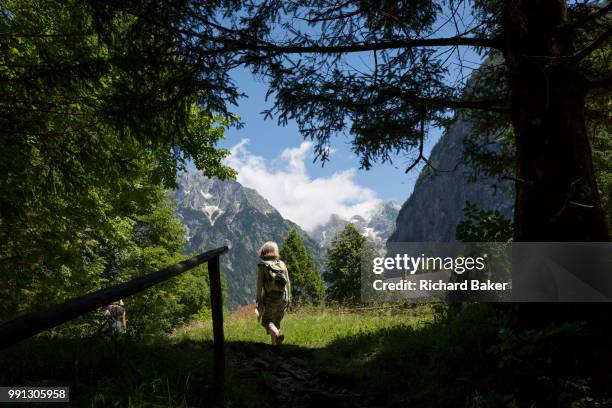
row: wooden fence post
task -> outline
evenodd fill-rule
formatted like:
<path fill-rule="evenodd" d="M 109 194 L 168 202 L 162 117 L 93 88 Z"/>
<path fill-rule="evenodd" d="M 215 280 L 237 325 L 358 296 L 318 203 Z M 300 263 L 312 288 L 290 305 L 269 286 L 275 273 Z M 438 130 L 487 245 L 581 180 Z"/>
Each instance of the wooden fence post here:
<path fill-rule="evenodd" d="M 208 267 L 210 287 L 213 331 L 213 341 L 214 348 L 213 352 L 214 364 L 214 383 L 215 399 L 218 406 L 223 406 L 224 402 L 225 359 L 224 346 L 223 319 L 223 310 L 222 295 L 220 273 L 220 257 L 216 256 L 208 262 Z"/>

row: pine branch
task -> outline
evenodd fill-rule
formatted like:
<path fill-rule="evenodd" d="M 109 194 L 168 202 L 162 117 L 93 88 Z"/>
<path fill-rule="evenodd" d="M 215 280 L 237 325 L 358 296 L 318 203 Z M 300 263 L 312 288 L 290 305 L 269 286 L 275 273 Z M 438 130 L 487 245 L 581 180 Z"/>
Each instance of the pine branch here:
<path fill-rule="evenodd" d="M 373 105 L 385 103 L 394 98 L 398 98 L 412 105 L 420 107 L 421 106 L 443 109 L 467 109 L 482 110 L 501 113 L 509 112 L 509 108 L 506 103 L 506 99 L 463 100 L 443 98 L 442 97 L 424 98 L 414 94 L 395 89 L 388 89 L 380 92 L 375 98 L 368 99 L 366 102 L 361 102 L 350 99 L 341 99 L 329 96 L 312 94 L 304 95 L 295 95 L 295 97 L 302 99 L 328 103 L 349 108 L 363 109 Z"/>
<path fill-rule="evenodd" d="M 577 53 L 572 57 L 570 62 L 572 65 L 578 63 L 589 56 L 592 53 L 598 49 L 608 41 L 612 35 L 612 28 L 609 28 L 600 35 L 588 46 L 583 49 Z"/>
<path fill-rule="evenodd" d="M 497 39 L 493 39 L 472 37 L 457 37 L 403 40 L 395 40 L 372 43 L 361 43 L 342 45 L 334 45 L 330 46 L 320 45 L 305 46 L 299 45 L 286 45 L 247 43 L 241 42 L 231 39 L 216 37 L 209 37 L 209 41 L 224 43 L 231 46 L 227 51 L 258 51 L 271 52 L 277 54 L 295 54 L 318 53 L 322 54 L 345 53 L 386 50 L 393 49 L 401 49 L 425 47 L 462 46 L 479 47 L 501 49 L 501 43 Z"/>
<path fill-rule="evenodd" d="M 573 30 L 578 29 L 582 27 L 586 24 L 598 18 L 606 16 L 608 13 L 612 12 L 612 3 L 609 4 L 590 14 L 579 20 L 569 24 L 564 28 L 567 30 Z"/>
<path fill-rule="evenodd" d="M 5 32 L 0 32 L 0 37 L 23 38 L 62 38 L 77 37 L 81 37 L 94 34 L 93 30 L 92 32 L 85 32 L 63 33 L 53 33 L 49 34 L 39 33 L 27 33 Z"/>
<path fill-rule="evenodd" d="M 590 89 L 597 89 L 601 88 L 606 89 L 612 89 L 612 75 L 611 75 L 607 77 L 589 81 L 588 85 Z"/>
<path fill-rule="evenodd" d="M 304 20 L 309 23 L 313 23 L 343 19 L 353 17 L 362 13 L 373 7 L 371 4 L 370 6 L 357 9 L 353 11 L 342 14 L 328 16 L 324 17 L 320 17 L 308 19 Z"/>
<path fill-rule="evenodd" d="M 426 111 L 424 107 L 422 107 L 421 110 L 420 126 L 419 147 L 419 152 L 418 156 L 414 161 L 405 171 L 405 173 L 408 173 L 422 161 L 429 165 L 429 160 L 425 157 L 424 152 L 425 128 Z"/>

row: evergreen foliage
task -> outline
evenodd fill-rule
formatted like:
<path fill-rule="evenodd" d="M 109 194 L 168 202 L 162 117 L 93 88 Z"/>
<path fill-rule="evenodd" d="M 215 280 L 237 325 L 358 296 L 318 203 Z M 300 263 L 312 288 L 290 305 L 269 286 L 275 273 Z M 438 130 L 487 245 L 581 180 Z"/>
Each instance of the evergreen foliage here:
<path fill-rule="evenodd" d="M 327 290 L 327 299 L 341 303 L 356 303 L 360 301 L 361 293 L 361 263 L 365 262 L 373 256 L 374 250 L 372 245 L 365 236 L 361 235 L 353 225 L 349 223 L 342 232 L 334 237 L 328 250 L 325 262 L 325 272 L 323 276 L 326 282 L 330 284 Z"/>
<path fill-rule="evenodd" d="M 606 214 L 608 225 L 612 227 L 612 121 L 605 123 L 598 123 L 596 122 L 590 123 L 589 132 L 591 135 L 591 141 L 593 153 L 593 163 L 596 171 L 597 181 L 603 208 Z M 599 102 L 604 104 L 604 101 Z"/>
<path fill-rule="evenodd" d="M 321 277 L 321 274 L 312 257 L 307 251 L 303 241 L 296 229 L 292 229 L 283 243 L 280 249 L 280 257 L 285 263 L 289 272 L 291 282 L 292 300 L 299 303 L 310 303 L 317 304 L 321 302 L 325 293 L 325 286 Z"/>
<path fill-rule="evenodd" d="M 487 210 L 479 209 L 476 204 L 468 201 L 464 209 L 464 217 L 459 223 L 456 228 L 456 240 L 466 242 L 506 242 L 512 239 L 512 223 L 498 210 L 491 211 Z"/>

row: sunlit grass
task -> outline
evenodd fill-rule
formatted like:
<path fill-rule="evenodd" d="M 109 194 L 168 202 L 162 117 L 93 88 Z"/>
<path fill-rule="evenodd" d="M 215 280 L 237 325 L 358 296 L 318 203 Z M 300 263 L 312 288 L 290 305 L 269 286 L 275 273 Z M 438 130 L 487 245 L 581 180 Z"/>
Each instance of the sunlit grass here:
<path fill-rule="evenodd" d="M 341 308 L 330 308 L 304 307 L 286 314 L 282 322 L 282 330 L 286 337 L 285 344 L 309 348 L 322 348 L 341 338 L 364 335 L 386 329 L 404 326 L 415 327 L 433 319 L 433 309 L 427 304 L 408 309 L 399 309 L 394 306 L 353 310 Z M 269 343 L 270 339 L 253 314 L 252 318 L 245 317 L 238 319 L 226 319 L 224 326 L 225 339 L 229 342 L 250 342 Z M 177 330 L 173 337 L 175 341 L 212 341 L 212 330 L 210 324 L 199 322 L 193 322 Z"/>

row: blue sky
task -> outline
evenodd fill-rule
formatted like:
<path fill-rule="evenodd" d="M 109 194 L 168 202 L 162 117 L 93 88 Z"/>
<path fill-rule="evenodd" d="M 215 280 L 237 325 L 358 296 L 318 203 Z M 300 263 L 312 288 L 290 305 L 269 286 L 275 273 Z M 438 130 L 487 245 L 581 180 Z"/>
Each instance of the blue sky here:
<path fill-rule="evenodd" d="M 287 126 L 278 125 L 275 119 L 265 120 L 261 112 L 272 105 L 272 100 L 265 101 L 266 86 L 263 82 L 254 78 L 247 70 L 241 69 L 235 71 L 234 77 L 238 86 L 248 97 L 242 98 L 239 102 L 239 106 L 233 108 L 233 112 L 239 115 L 245 124 L 242 129 L 231 128 L 226 133 L 226 140 L 221 143 L 222 147 L 231 147 L 239 143 L 243 139 L 250 139 L 248 150 L 252 153 L 274 161 L 285 148 L 297 148 L 304 140 L 294 122 L 290 122 Z M 397 157 L 392 164 L 377 164 L 369 171 L 359 169 L 359 158 L 351 151 L 350 138 L 346 135 L 338 136 L 332 140 L 332 147 L 335 151 L 322 168 L 320 161 L 312 162 L 314 156 L 311 148 L 311 154 L 306 161 L 306 169 L 309 175 L 314 178 L 329 176 L 336 172 L 352 168 L 356 170 L 356 179 L 360 184 L 377 192 L 379 197 L 384 200 L 393 200 L 403 203 L 411 193 L 420 168 L 414 169 L 407 175 L 404 171 L 412 162 L 406 157 Z M 440 136 L 440 132 L 433 128 L 429 135 L 426 147 L 427 154 Z"/>

